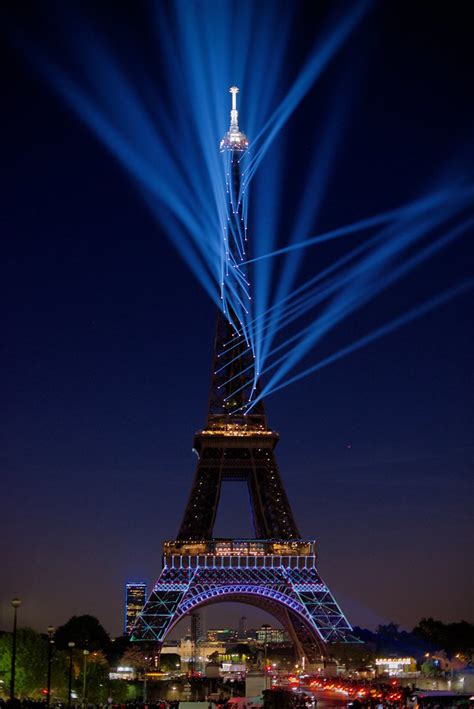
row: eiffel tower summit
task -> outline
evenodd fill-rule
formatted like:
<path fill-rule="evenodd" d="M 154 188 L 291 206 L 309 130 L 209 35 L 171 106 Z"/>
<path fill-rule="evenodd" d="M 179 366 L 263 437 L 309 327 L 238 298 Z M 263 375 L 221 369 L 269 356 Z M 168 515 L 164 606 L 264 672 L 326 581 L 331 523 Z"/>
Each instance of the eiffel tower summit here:
<path fill-rule="evenodd" d="M 169 632 L 183 617 L 206 605 L 228 601 L 246 603 L 269 612 L 288 632 L 299 657 L 311 665 L 326 655 L 328 642 L 352 642 L 351 627 L 317 569 L 316 543 L 302 538 L 291 509 L 274 454 L 279 435 L 268 426 L 263 400 L 258 395 L 260 391 L 252 348 L 243 333 L 241 314 L 233 303 L 243 303 L 239 296 L 227 302 L 224 297 L 217 318 L 212 376 L 206 426 L 195 435 L 194 448 L 199 458 L 191 492 L 176 540 L 163 543 L 163 569 L 131 632 L 131 640 L 156 641 L 159 648 Z M 242 187 L 241 160 L 248 147 L 247 137 L 239 130 L 237 104 L 238 87 L 231 87 L 232 103 L 230 128 L 219 145 L 228 163 L 227 185 L 229 197 L 228 222 L 224 238 L 226 254 L 234 267 L 237 260 L 236 236 L 244 232 L 241 201 Z M 255 537 L 251 539 L 215 538 L 213 534 L 222 481 L 245 481 L 248 487 Z M 247 282 L 245 277 L 239 275 L 237 282 Z"/>

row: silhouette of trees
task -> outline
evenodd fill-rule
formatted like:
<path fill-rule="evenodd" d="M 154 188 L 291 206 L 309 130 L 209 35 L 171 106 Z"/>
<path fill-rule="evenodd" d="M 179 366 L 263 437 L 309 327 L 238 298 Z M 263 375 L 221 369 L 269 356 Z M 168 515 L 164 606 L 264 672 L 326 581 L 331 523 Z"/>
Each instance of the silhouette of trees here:
<path fill-rule="evenodd" d="M 98 620 L 98 619 L 90 615 L 83 615 L 79 616 L 74 616 L 66 623 L 58 628 L 54 637 L 55 643 L 58 649 L 67 649 L 69 642 L 74 642 L 77 648 L 84 649 L 91 651 L 102 651 L 107 652 L 111 643 L 109 636 Z"/>
<path fill-rule="evenodd" d="M 464 621 L 447 624 L 432 618 L 423 618 L 415 628 L 411 631 L 400 630 L 398 624 L 392 623 L 378 626 L 375 632 L 369 630 L 356 627 L 354 633 L 357 637 L 370 646 L 377 654 L 392 655 L 409 655 L 420 658 L 424 653 L 444 650 L 449 657 L 459 653 L 469 657 L 474 651 L 474 625 Z"/>
<path fill-rule="evenodd" d="M 448 656 L 460 653 L 466 655 L 471 655 L 474 651 L 474 624 L 463 621 L 454 623 L 446 624 L 432 618 L 422 618 L 418 625 L 414 628 L 413 633 L 424 640 L 432 650 L 445 650 Z"/>
<path fill-rule="evenodd" d="M 126 649 L 120 661 L 120 664 L 127 667 L 132 667 L 137 672 L 142 672 L 150 667 L 150 653 L 143 649 L 140 645 L 135 644 Z"/>

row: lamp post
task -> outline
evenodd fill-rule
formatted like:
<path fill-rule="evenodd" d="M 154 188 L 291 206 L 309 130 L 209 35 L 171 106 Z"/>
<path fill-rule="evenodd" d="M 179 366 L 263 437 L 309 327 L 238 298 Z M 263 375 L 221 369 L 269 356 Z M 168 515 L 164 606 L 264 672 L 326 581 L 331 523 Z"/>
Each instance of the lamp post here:
<path fill-rule="evenodd" d="M 83 686 L 82 701 L 83 707 L 86 703 L 86 689 L 87 667 L 87 656 L 89 655 L 89 651 L 85 648 L 83 651 L 84 662 L 83 669 Z"/>
<path fill-rule="evenodd" d="M 267 623 L 261 626 L 265 630 L 264 651 L 264 687 L 267 691 L 267 676 L 268 670 L 267 672 L 268 656 L 268 631 L 270 627 Z"/>
<path fill-rule="evenodd" d="M 68 709 L 70 709 L 71 705 L 72 681 L 73 657 L 73 649 L 75 646 L 75 644 L 73 641 L 68 642 L 69 654 L 69 667 L 68 690 Z"/>
<path fill-rule="evenodd" d="M 14 610 L 12 645 L 11 672 L 10 695 L 11 700 L 13 701 L 15 697 L 15 682 L 16 660 L 16 650 L 17 628 L 17 609 L 21 604 L 21 600 L 18 598 L 12 598 L 11 604 Z"/>
<path fill-rule="evenodd" d="M 49 709 L 50 705 L 51 683 L 51 674 L 52 652 L 52 647 L 54 643 L 53 635 L 55 628 L 52 626 L 48 626 L 47 630 L 48 636 L 48 654 L 47 677 L 47 705 L 48 709 Z"/>
<path fill-rule="evenodd" d="M 143 679 L 143 703 L 145 704 L 147 701 L 147 679 L 146 670 L 145 668 Z"/>

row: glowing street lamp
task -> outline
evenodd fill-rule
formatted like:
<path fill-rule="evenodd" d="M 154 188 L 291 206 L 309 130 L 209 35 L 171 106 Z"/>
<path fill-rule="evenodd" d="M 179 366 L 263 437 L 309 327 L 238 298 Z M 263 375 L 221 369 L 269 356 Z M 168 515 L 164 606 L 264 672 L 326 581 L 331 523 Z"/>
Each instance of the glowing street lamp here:
<path fill-rule="evenodd" d="M 267 667 L 268 663 L 268 631 L 271 627 L 267 624 L 262 625 L 262 630 L 263 628 L 265 633 L 264 636 L 264 687 L 267 691 L 267 679 L 268 671 Z"/>
<path fill-rule="evenodd" d="M 12 598 L 11 604 L 14 610 L 13 628 L 12 645 L 11 672 L 10 697 L 13 702 L 15 695 L 15 681 L 16 659 L 16 650 L 17 628 L 17 609 L 21 604 L 21 600 L 18 598 Z"/>
<path fill-rule="evenodd" d="M 68 642 L 69 654 L 69 667 L 68 690 L 68 709 L 70 709 L 71 705 L 72 683 L 73 656 L 73 649 L 75 646 L 75 644 L 73 641 Z"/>
<path fill-rule="evenodd" d="M 84 662 L 83 669 L 83 685 L 82 704 L 85 705 L 86 701 L 86 688 L 87 666 L 87 656 L 89 655 L 89 651 L 85 648 L 83 651 Z"/>
<path fill-rule="evenodd" d="M 47 630 L 48 636 L 48 654 L 47 677 L 47 698 L 46 702 L 48 709 L 50 705 L 51 683 L 51 674 L 52 652 L 52 647 L 54 643 L 53 636 L 55 629 L 53 626 L 48 626 Z"/>

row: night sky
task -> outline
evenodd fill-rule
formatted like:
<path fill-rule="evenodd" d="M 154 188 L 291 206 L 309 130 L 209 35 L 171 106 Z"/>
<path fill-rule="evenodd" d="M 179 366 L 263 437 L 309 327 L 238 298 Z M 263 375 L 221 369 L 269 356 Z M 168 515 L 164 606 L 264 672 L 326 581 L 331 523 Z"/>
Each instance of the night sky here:
<path fill-rule="evenodd" d="M 48 44 L 56 4 L 9 3 L 4 7 L 1 92 L 2 96 L 1 279 L 2 299 L 1 392 L 0 629 L 11 626 L 10 598 L 21 597 L 20 622 L 39 629 L 65 622 L 72 614 L 95 614 L 113 635 L 122 632 L 124 583 L 128 580 L 154 581 L 160 572 L 161 542 L 176 535 L 194 474 L 193 434 L 205 421 L 216 308 L 180 258 L 117 161 L 12 46 L 11 36 L 19 30 Z M 318 540 L 320 571 L 353 624 L 371 627 L 390 620 L 411 628 L 422 616 L 473 621 L 472 453 L 472 291 L 267 399 L 269 423 L 282 435 L 276 455 L 302 535 Z M 358 33 L 303 102 L 284 131 L 312 131 L 310 116 L 324 104 L 344 66 L 353 67 L 353 104 L 322 218 L 324 227 L 335 227 L 411 200 L 444 164 L 473 175 L 474 120 L 472 30 L 465 3 L 377 2 Z M 472 230 L 331 333 L 333 350 L 396 314 L 461 281 L 472 269 Z M 252 535 L 244 485 L 225 485 L 215 533 L 219 536 Z M 145 43 L 148 3 L 84 5 L 110 36 L 122 29 L 128 12 L 134 32 L 142 26 Z M 295 48 L 317 32 L 317 18 L 303 2 L 292 32 Z M 295 191 L 306 154 L 296 148 L 288 188 Z M 310 250 L 304 264 L 309 274 L 318 268 L 318 250 Z M 219 605 L 213 623 L 234 622 L 237 611 L 229 617 Z M 246 616 L 258 623 L 262 616 L 248 608 Z M 124 44 L 122 61 L 132 58 Z"/>

